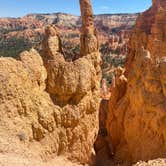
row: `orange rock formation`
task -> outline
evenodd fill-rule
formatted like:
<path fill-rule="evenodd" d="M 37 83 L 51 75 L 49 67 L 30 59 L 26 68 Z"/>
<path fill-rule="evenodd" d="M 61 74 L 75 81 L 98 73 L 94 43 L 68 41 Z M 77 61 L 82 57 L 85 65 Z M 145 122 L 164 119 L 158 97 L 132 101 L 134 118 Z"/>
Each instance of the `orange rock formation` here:
<path fill-rule="evenodd" d="M 136 27 L 132 35 L 130 42 L 130 53 L 127 62 L 125 76 L 122 72 L 120 76 L 117 76 L 118 86 L 112 93 L 112 97 L 110 101 L 110 106 L 107 123 L 107 127 L 109 135 L 109 139 L 112 144 L 112 150 L 115 155 L 115 159 L 127 160 L 134 162 L 141 160 L 145 160 L 154 159 L 160 157 L 166 157 L 166 81 L 166 0 L 153 0 L 153 4 L 151 8 L 139 16 L 136 25 Z"/>
<path fill-rule="evenodd" d="M 0 109 L 1 113 L 0 122 L 0 153 L 7 156 L 15 155 L 15 158 L 21 158 L 23 162 L 25 158 L 30 159 L 36 159 L 40 162 L 54 158 L 58 155 L 62 155 L 77 162 L 83 163 L 89 163 L 92 161 L 94 153 L 93 147 L 98 131 L 98 121 L 99 97 L 100 89 L 99 85 L 101 72 L 100 71 L 100 56 L 98 48 L 98 41 L 96 32 L 93 23 L 92 11 L 90 3 L 90 0 L 80 0 L 83 26 L 82 25 L 81 46 L 81 57 L 73 62 L 66 62 L 64 59 L 60 39 L 55 27 L 49 26 L 46 30 L 46 34 L 42 46 L 42 54 L 44 62 L 38 53 L 34 49 L 21 53 L 20 60 L 15 60 L 11 58 L 0 58 Z M 19 165 L 11 159 L 8 165 Z"/>

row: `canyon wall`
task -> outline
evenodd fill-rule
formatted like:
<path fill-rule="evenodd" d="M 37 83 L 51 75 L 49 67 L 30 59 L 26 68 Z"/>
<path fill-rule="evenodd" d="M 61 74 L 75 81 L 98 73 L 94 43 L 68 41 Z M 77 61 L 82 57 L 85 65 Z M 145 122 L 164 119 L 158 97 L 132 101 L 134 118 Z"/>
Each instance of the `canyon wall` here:
<path fill-rule="evenodd" d="M 76 49 L 71 48 L 73 47 L 78 47 L 79 41 L 79 30 L 81 26 L 81 17 L 69 14 L 61 13 L 54 13 L 52 14 L 30 14 L 23 17 L 17 18 L 0 18 L 0 56 L 8 56 L 17 57 L 19 53 L 32 47 L 38 48 L 39 44 L 42 40 L 44 34 L 44 30 L 47 25 L 52 24 L 56 25 L 61 33 L 63 43 L 64 47 L 63 47 L 65 55 L 67 54 L 69 60 L 70 54 L 76 54 L 71 52 Z M 135 23 L 138 14 L 107 14 L 103 15 L 94 15 L 94 22 L 99 32 L 99 37 L 101 46 L 109 41 L 110 35 L 115 36 L 115 38 L 119 37 L 123 40 L 120 43 L 116 41 L 114 43 L 114 50 L 118 47 L 122 48 L 124 53 L 124 46 L 128 40 L 127 36 L 123 38 L 119 32 L 123 31 L 127 34 L 130 33 Z"/>
<path fill-rule="evenodd" d="M 20 158 L 22 163 L 25 159 L 30 161 L 34 159 L 38 161 L 46 161 L 53 159 L 58 155 L 62 155 L 73 161 L 85 164 L 92 162 L 94 154 L 93 146 L 97 136 L 98 130 L 98 112 L 100 99 L 99 98 L 99 85 L 101 74 L 100 67 L 101 59 L 100 61 L 99 47 L 97 33 L 93 24 L 93 15 L 90 0 L 80 0 L 82 19 L 83 23 L 81 33 L 81 52 L 78 59 L 73 62 L 66 62 L 64 59 L 61 44 L 61 40 L 55 27 L 53 26 L 48 26 L 45 31 L 45 36 L 42 44 L 41 57 L 37 51 L 33 49 L 21 53 L 18 60 L 11 58 L 0 58 L 0 110 L 1 114 L 0 119 L 0 157 L 2 162 L 3 156 L 8 156 L 9 165 L 19 165 L 12 158 Z M 31 165 L 35 165 L 32 161 Z"/>
<path fill-rule="evenodd" d="M 81 26 L 81 17 L 75 15 L 63 13 L 52 13 L 48 14 L 29 14 L 23 17 L 15 18 L 0 18 L 0 30 L 6 30 L 10 31 L 21 30 L 30 29 L 43 28 L 41 27 L 46 26 L 49 24 L 53 24 L 57 26 L 58 27 L 63 27 L 67 29 L 69 28 L 73 29 L 82 27 Z M 94 15 L 94 21 L 96 26 L 100 28 L 104 27 L 109 30 L 109 29 L 116 28 L 122 28 L 122 27 L 126 29 L 130 28 L 135 25 L 135 23 L 136 19 L 139 14 L 135 13 L 133 14 L 104 14 Z"/>
<path fill-rule="evenodd" d="M 153 0 L 153 4 L 151 8 L 140 15 L 137 20 L 135 29 L 131 37 L 130 44 L 130 51 L 126 65 L 126 71 L 118 69 L 116 79 L 116 87 L 112 89 L 112 98 L 110 99 L 110 103 L 107 122 L 107 127 L 109 136 L 109 140 L 111 144 L 111 150 L 117 160 L 135 162 L 141 160 L 145 160 L 166 157 L 166 81 L 166 0 Z"/>

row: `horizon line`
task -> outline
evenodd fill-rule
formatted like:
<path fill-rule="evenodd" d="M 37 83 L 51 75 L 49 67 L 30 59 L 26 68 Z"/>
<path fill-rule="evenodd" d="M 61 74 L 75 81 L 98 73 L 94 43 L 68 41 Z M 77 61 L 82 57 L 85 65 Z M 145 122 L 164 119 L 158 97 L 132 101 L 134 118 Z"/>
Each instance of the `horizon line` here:
<path fill-rule="evenodd" d="M 62 12 L 54 12 L 56 13 L 52 12 L 48 13 L 47 11 L 46 13 L 40 12 L 42 13 L 38 12 L 40 13 L 28 13 L 24 15 L 20 16 L 0 16 L 0 18 L 21 18 L 32 15 L 49 15 L 64 14 L 74 16 L 80 17 L 80 15 L 68 13 Z M 130 15 L 139 14 L 143 12 L 126 12 L 128 13 L 124 12 L 125 13 L 122 12 L 120 13 L 100 13 L 94 14 L 94 16 L 103 15 Z"/>

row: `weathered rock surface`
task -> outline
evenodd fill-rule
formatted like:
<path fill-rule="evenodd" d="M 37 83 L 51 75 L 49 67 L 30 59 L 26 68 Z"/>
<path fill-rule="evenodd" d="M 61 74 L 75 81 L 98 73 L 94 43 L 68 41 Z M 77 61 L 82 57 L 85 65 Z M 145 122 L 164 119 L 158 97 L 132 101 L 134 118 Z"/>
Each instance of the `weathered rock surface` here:
<path fill-rule="evenodd" d="M 81 58 L 80 58 L 73 62 L 66 62 L 63 57 L 60 39 L 54 26 L 49 26 L 46 30 L 46 34 L 42 46 L 42 59 L 38 52 L 33 49 L 21 53 L 18 61 L 12 58 L 0 58 L 0 109 L 1 113 L 0 120 L 0 157 L 6 156 L 10 154 L 19 157 L 36 159 L 40 162 L 55 158 L 58 155 L 62 155 L 73 161 L 81 163 L 92 163 L 94 152 L 93 147 L 98 131 L 98 121 L 99 95 L 100 91 L 99 86 L 101 72 L 100 71 L 100 57 L 98 45 L 97 33 L 93 25 L 89 27 L 83 24 L 82 29 L 81 46 L 86 49 L 81 51 Z M 82 21 L 85 22 L 84 15 L 91 14 L 86 19 L 86 21 L 90 20 L 91 24 L 93 22 L 92 11 L 90 0 L 80 0 L 81 7 Z M 83 3 L 87 3 L 88 14 Z M 87 32 L 83 30 L 88 29 L 88 34 L 86 38 Z M 19 165 L 19 163 L 13 163 L 13 165 Z M 24 165 L 23 161 L 20 165 Z"/>
<path fill-rule="evenodd" d="M 111 151 L 115 154 L 115 159 L 135 162 L 141 160 L 145 161 L 157 158 L 166 158 L 166 132 L 165 128 L 166 124 L 166 81 L 165 83 L 166 75 L 166 4 L 166 0 L 154 0 L 151 8 L 139 16 L 136 25 L 136 27 L 131 38 L 130 45 L 130 54 L 127 61 L 125 74 L 121 73 L 121 75 L 116 78 L 117 85 L 112 93 L 112 97 L 110 101 L 110 109 L 108 114 L 107 127 L 109 135 L 109 139 L 112 145 Z"/>
<path fill-rule="evenodd" d="M 134 165 L 135 166 L 165 166 L 166 164 L 166 159 L 158 159 L 154 160 L 151 160 L 147 162 L 145 162 L 141 161 Z"/>

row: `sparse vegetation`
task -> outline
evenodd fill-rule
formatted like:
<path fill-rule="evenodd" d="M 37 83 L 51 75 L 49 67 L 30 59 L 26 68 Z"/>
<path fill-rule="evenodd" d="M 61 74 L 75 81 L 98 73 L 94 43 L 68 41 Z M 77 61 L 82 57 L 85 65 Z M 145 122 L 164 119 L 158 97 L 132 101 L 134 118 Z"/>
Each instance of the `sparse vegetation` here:
<path fill-rule="evenodd" d="M 124 55 L 120 55 L 120 52 L 117 50 L 113 50 L 110 48 L 108 43 L 106 41 L 106 43 L 101 45 L 100 51 L 102 55 L 102 77 L 106 79 L 109 82 L 111 82 L 114 71 L 114 69 L 118 67 L 119 66 L 123 67 L 126 59 L 126 56 Z"/>
<path fill-rule="evenodd" d="M 39 44 L 39 40 L 38 38 L 34 40 L 29 40 L 22 37 L 17 38 L 17 37 L 14 36 L 9 38 L 2 37 L 0 40 L 0 56 L 9 57 L 17 58 L 18 54 L 25 50 L 28 50 L 33 47 L 36 48 L 37 48 L 38 44 Z"/>
<path fill-rule="evenodd" d="M 20 141 L 25 141 L 26 140 L 26 136 L 24 132 L 19 132 L 17 135 Z"/>

